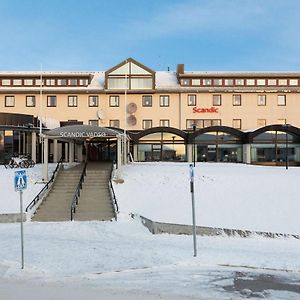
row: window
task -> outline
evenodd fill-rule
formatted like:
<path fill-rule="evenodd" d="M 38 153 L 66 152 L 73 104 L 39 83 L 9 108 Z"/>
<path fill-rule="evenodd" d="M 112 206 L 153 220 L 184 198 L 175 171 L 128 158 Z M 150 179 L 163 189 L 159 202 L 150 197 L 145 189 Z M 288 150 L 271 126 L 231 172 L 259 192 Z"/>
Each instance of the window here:
<path fill-rule="evenodd" d="M 74 86 L 78 84 L 78 80 L 76 79 L 69 79 L 68 82 L 68 84 Z"/>
<path fill-rule="evenodd" d="M 24 85 L 27 86 L 32 86 L 33 84 L 33 79 L 24 79 Z"/>
<path fill-rule="evenodd" d="M 212 85 L 212 80 L 210 79 L 203 79 L 203 85 L 208 86 Z"/>
<path fill-rule="evenodd" d="M 277 82 L 277 80 L 275 79 L 268 79 L 267 83 L 268 83 L 269 86 L 276 86 Z"/>
<path fill-rule="evenodd" d="M 79 85 L 85 86 L 88 85 L 88 80 L 86 79 L 80 79 L 79 81 Z"/>
<path fill-rule="evenodd" d="M 235 84 L 241 86 L 239 85 L 244 85 L 244 79 L 236 79 L 235 82 Z"/>
<path fill-rule="evenodd" d="M 57 85 L 60 86 L 66 86 L 67 84 L 67 80 L 65 79 L 58 79 L 57 81 Z"/>
<path fill-rule="evenodd" d="M 163 107 L 168 107 L 169 105 L 169 96 L 167 95 L 162 95 L 164 96 L 160 96 L 160 106 Z"/>
<path fill-rule="evenodd" d="M 213 85 L 217 86 L 221 86 L 222 84 L 222 79 L 214 79 L 213 81 Z"/>
<path fill-rule="evenodd" d="M 143 129 L 147 129 L 152 127 L 152 120 L 143 120 Z"/>
<path fill-rule="evenodd" d="M 188 95 L 188 99 L 187 97 L 188 103 L 187 102 L 188 106 L 194 106 L 198 105 L 196 104 L 197 100 L 196 102 L 197 98 L 196 95 Z"/>
<path fill-rule="evenodd" d="M 77 107 L 77 96 L 68 96 L 68 106 L 71 107 Z"/>
<path fill-rule="evenodd" d="M 110 120 L 109 122 L 109 126 L 112 127 L 119 128 L 120 127 L 119 120 Z"/>
<path fill-rule="evenodd" d="M 88 121 L 89 125 L 98 126 L 98 120 L 90 120 Z"/>
<path fill-rule="evenodd" d="M 211 120 L 212 122 L 212 126 L 221 126 L 221 119 L 213 119 Z"/>
<path fill-rule="evenodd" d="M 266 95 L 258 95 L 258 100 L 257 105 L 260 106 L 265 106 L 266 104 Z"/>
<path fill-rule="evenodd" d="M 170 121 L 167 119 L 161 119 L 160 122 L 160 126 L 163 127 L 169 127 L 170 125 Z"/>
<path fill-rule="evenodd" d="M 15 105 L 15 97 L 13 96 L 5 96 L 5 107 L 14 107 Z"/>
<path fill-rule="evenodd" d="M 277 102 L 278 106 L 285 106 L 286 104 L 286 96 L 284 95 L 278 95 L 277 98 Z"/>
<path fill-rule="evenodd" d="M 213 106 L 221 106 L 221 95 L 213 95 Z"/>
<path fill-rule="evenodd" d="M 266 119 L 257 119 L 257 127 L 262 127 L 266 126 Z"/>
<path fill-rule="evenodd" d="M 254 86 L 255 84 L 255 80 L 253 79 L 247 79 L 246 81 L 246 85 L 249 86 Z"/>
<path fill-rule="evenodd" d="M 285 79 L 279 79 L 278 81 L 278 85 L 282 86 L 286 86 L 287 84 L 287 80 Z"/>
<path fill-rule="evenodd" d="M 98 107 L 98 96 L 89 96 L 89 107 Z"/>
<path fill-rule="evenodd" d="M 231 124 L 233 124 L 233 128 L 237 129 L 241 129 L 241 119 L 233 119 L 233 123 Z"/>
<path fill-rule="evenodd" d="M 286 119 L 278 119 L 277 123 L 282 125 L 286 124 Z"/>
<path fill-rule="evenodd" d="M 49 86 L 54 86 L 55 84 L 55 79 L 46 79 L 46 85 Z"/>
<path fill-rule="evenodd" d="M 193 129 L 194 124 L 195 125 L 197 129 L 198 128 L 203 128 L 203 120 L 195 119 L 187 119 L 186 122 L 186 129 Z"/>
<path fill-rule="evenodd" d="M 266 80 L 264 79 L 257 79 L 257 85 L 260 86 L 264 86 L 266 84 Z"/>
<path fill-rule="evenodd" d="M 298 79 L 290 79 L 289 82 L 290 86 L 297 86 L 298 84 Z"/>
<path fill-rule="evenodd" d="M 48 96 L 47 99 L 47 106 L 50 107 L 56 107 L 57 101 L 56 96 Z"/>
<path fill-rule="evenodd" d="M 212 121 L 210 119 L 206 119 L 204 120 L 203 121 L 203 127 L 205 128 L 206 127 L 210 127 L 212 125 Z"/>
<path fill-rule="evenodd" d="M 38 86 L 45 84 L 44 83 L 43 79 L 42 82 L 40 79 L 36 79 L 35 81 L 35 85 L 39 85 Z"/>
<path fill-rule="evenodd" d="M 188 79 L 182 79 L 181 81 L 181 85 L 188 86 L 186 85 L 190 85 L 190 80 Z"/>
<path fill-rule="evenodd" d="M 224 85 L 227 86 L 233 86 L 234 82 L 233 79 L 225 79 L 224 81 Z"/>
<path fill-rule="evenodd" d="M 110 99 L 109 103 L 110 107 L 118 107 L 119 105 L 119 96 L 110 96 L 109 100 Z"/>
<path fill-rule="evenodd" d="M 145 107 L 152 107 L 152 96 L 150 95 L 145 95 L 143 96 L 142 97 L 142 106 Z"/>
<path fill-rule="evenodd" d="M 16 86 L 21 86 L 22 84 L 22 79 L 13 79 L 13 85 Z"/>
<path fill-rule="evenodd" d="M 200 79 L 192 79 L 192 85 L 195 86 L 200 86 Z"/>
<path fill-rule="evenodd" d="M 2 79 L 2 86 L 10 86 L 11 84 L 11 80 L 9 79 Z"/>
<path fill-rule="evenodd" d="M 241 106 L 241 95 L 240 94 L 237 94 L 233 95 L 233 106 Z"/>
<path fill-rule="evenodd" d="M 26 96 L 26 106 L 29 107 L 35 107 L 35 96 Z"/>

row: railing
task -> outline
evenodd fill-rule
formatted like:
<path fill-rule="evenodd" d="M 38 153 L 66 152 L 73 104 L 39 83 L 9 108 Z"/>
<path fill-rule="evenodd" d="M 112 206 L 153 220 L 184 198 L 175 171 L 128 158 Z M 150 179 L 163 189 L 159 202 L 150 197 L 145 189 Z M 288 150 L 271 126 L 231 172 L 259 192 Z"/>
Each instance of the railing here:
<path fill-rule="evenodd" d="M 75 191 L 71 205 L 71 221 L 73 221 L 74 217 L 74 213 L 76 213 L 76 207 L 78 204 L 78 200 L 80 196 L 80 191 L 82 188 L 82 183 L 84 182 L 84 178 L 86 174 L 86 170 L 87 162 L 85 162 L 80 179 Z"/>
<path fill-rule="evenodd" d="M 114 187 L 113 189 L 112 179 L 114 167 L 114 164 L 113 164 L 111 169 L 111 173 L 110 177 L 109 184 L 112 200 L 113 200 L 114 208 L 115 219 L 117 220 L 117 213 L 119 213 L 119 209 L 115 194 Z"/>
<path fill-rule="evenodd" d="M 57 164 L 57 165 L 53 173 L 51 178 L 46 184 L 36 197 L 32 200 L 26 208 L 25 211 L 26 212 L 39 202 L 42 197 L 42 195 L 45 191 L 49 189 L 50 184 L 52 184 L 53 183 L 59 169 L 63 161 L 62 157 Z"/>

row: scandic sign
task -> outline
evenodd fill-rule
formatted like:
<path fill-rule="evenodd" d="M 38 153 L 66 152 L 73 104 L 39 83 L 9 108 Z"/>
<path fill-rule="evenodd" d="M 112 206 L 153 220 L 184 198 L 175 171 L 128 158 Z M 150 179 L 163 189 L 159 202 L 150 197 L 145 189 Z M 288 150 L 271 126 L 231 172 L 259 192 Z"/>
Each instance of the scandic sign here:
<path fill-rule="evenodd" d="M 193 107 L 193 113 L 218 113 L 218 108 L 214 107 L 207 108 L 203 108 Z"/>

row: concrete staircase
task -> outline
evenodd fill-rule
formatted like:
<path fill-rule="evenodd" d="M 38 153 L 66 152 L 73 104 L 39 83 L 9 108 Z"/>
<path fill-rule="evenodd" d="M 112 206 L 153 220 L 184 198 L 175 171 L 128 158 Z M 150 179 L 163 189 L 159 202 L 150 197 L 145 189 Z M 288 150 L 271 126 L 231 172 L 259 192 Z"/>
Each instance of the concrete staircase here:
<path fill-rule="evenodd" d="M 32 221 L 46 222 L 65 221 L 70 221 L 70 209 L 72 200 L 82 172 L 83 168 L 83 164 L 81 164 L 69 169 L 61 170 L 57 177 L 55 182 L 49 194 L 40 206 L 37 211 L 35 215 L 33 216 Z"/>
<path fill-rule="evenodd" d="M 115 216 L 114 209 L 109 187 L 109 183 L 111 172 L 112 164 L 103 162 L 88 162 L 86 171 L 86 175 L 80 195 L 79 199 L 79 203 L 76 209 L 76 213 L 74 215 L 74 220 L 80 221 L 101 220 L 99 221 L 112 220 Z"/>

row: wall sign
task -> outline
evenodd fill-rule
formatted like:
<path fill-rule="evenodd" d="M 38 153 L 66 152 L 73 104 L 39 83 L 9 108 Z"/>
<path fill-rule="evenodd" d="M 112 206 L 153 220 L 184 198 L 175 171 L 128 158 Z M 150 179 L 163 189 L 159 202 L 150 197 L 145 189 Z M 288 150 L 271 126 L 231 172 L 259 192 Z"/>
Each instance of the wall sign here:
<path fill-rule="evenodd" d="M 193 113 L 218 113 L 218 109 L 217 107 L 203 108 L 193 107 Z"/>

